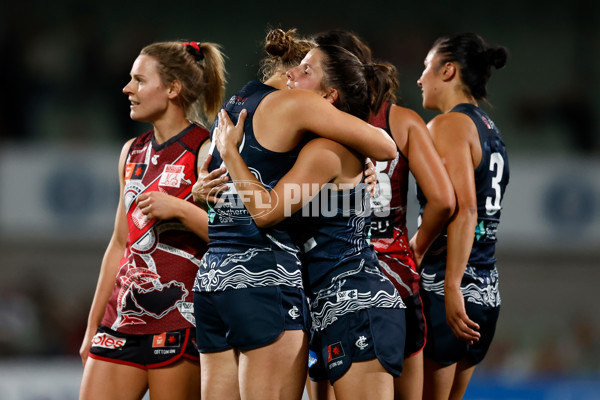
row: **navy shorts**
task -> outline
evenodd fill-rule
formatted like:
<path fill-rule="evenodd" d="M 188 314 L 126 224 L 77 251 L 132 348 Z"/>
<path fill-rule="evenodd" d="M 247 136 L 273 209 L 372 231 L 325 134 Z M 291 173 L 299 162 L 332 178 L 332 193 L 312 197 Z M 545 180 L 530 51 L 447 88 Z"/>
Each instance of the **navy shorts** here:
<path fill-rule="evenodd" d="M 310 343 L 309 366 L 309 376 L 312 381 L 321 381 L 327 379 L 333 384 L 347 372 L 353 362 L 377 359 L 392 376 L 397 377 L 401 374 L 403 365 L 405 337 L 405 310 L 398 308 L 369 308 L 342 315 L 334 322 L 321 331 L 313 331 Z"/>
<path fill-rule="evenodd" d="M 424 313 L 423 305 L 421 300 L 420 291 L 407 298 L 403 298 L 403 301 L 406 306 L 405 312 L 406 318 L 406 340 L 404 352 L 404 357 L 407 358 L 419 353 L 424 347 L 426 342 L 426 334 L 427 330 Z"/>
<path fill-rule="evenodd" d="M 463 359 L 473 365 L 480 363 L 484 358 L 491 344 L 495 331 L 500 309 L 500 298 L 498 290 L 498 276 L 496 268 L 490 269 L 475 268 L 468 265 L 461 283 L 461 290 L 465 299 L 465 307 L 468 317 L 479 325 L 480 339 L 471 345 L 457 338 L 452 331 L 446 321 L 445 299 L 443 293 L 443 286 L 444 270 L 439 268 L 424 268 L 422 272 L 422 282 L 423 288 L 421 292 L 427 325 L 427 341 L 424 351 L 425 356 L 440 364 L 445 366 L 453 364 Z"/>
<path fill-rule="evenodd" d="M 302 289 L 283 286 L 260 287 L 237 289 L 215 292 L 194 292 L 194 306 L 197 329 L 197 342 L 198 348 L 201 353 L 217 352 L 233 348 L 237 350 L 249 350 L 265 346 L 273 342 L 286 330 L 303 330 L 308 332 L 309 322 L 309 311 L 306 297 Z"/>
<path fill-rule="evenodd" d="M 110 329 L 104 326 L 100 326 L 92 340 L 89 356 L 94 359 L 132 366 L 143 369 L 159 368 L 174 363 L 183 357 L 199 362 L 199 355 L 195 343 L 195 328 L 190 328 L 158 334 L 146 334 L 142 335 L 124 334 Z"/>

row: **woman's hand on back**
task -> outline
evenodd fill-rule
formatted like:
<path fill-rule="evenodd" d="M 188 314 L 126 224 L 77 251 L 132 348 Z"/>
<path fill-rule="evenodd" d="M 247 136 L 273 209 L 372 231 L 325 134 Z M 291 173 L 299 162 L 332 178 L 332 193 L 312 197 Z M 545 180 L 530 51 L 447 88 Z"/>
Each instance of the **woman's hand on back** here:
<path fill-rule="evenodd" d="M 223 108 L 218 115 L 218 124 L 214 131 L 213 139 L 220 154 L 224 160 L 233 152 L 238 152 L 238 147 L 242 140 L 245 119 L 247 115 L 247 111 L 244 109 L 240 112 L 237 124 L 233 124 L 226 111 Z"/>

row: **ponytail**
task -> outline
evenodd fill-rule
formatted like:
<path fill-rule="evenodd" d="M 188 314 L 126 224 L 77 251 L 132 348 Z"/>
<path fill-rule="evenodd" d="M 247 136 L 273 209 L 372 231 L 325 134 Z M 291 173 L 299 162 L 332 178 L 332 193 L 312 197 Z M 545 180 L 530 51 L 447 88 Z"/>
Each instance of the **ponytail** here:
<path fill-rule="evenodd" d="M 395 67 L 388 63 L 362 63 L 357 56 L 344 48 L 334 45 L 321 45 L 317 48 L 323 53 L 322 67 L 324 74 L 322 86 L 336 89 L 338 97 L 334 105 L 341 110 L 356 116 L 364 120 L 368 120 L 369 115 L 379 109 L 384 101 L 390 97 L 395 98 L 394 92 L 398 87 Z"/>
<path fill-rule="evenodd" d="M 397 99 L 396 93 L 399 87 L 396 68 L 391 63 L 383 62 L 377 62 L 373 60 L 371 49 L 355 34 L 350 31 L 335 29 L 324 32 L 315 35 L 314 40 L 319 46 L 332 45 L 339 46 L 349 51 L 353 54 L 364 64 L 365 70 L 365 76 L 369 84 L 370 96 L 370 108 L 372 113 L 377 113 L 384 101 L 396 103 Z"/>
<path fill-rule="evenodd" d="M 396 102 L 396 91 L 398 90 L 399 84 L 395 66 L 389 63 L 367 63 L 365 66 L 365 77 L 367 81 L 369 89 L 370 107 L 370 111 L 373 113 L 377 113 L 381 107 L 384 101 Z"/>
<path fill-rule="evenodd" d="M 200 49 L 204 56 L 203 61 L 204 81 L 206 85 L 202 94 L 204 98 L 204 112 L 210 121 L 215 119 L 219 110 L 222 105 L 225 92 L 225 87 L 226 81 L 225 72 L 224 57 L 218 45 L 211 43 L 200 43 Z"/>

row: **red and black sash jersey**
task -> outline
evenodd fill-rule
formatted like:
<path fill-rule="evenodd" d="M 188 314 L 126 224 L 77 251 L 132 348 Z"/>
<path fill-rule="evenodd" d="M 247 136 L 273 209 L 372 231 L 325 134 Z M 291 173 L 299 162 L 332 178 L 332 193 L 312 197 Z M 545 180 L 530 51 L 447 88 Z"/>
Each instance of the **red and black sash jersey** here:
<path fill-rule="evenodd" d="M 376 163 L 378 186 L 378 194 L 371 199 L 372 216 L 371 231 L 372 241 L 378 251 L 387 252 L 405 252 L 408 242 L 403 239 L 403 243 L 397 243 L 401 236 L 406 237 L 406 216 L 409 175 L 408 159 L 399 151 L 395 159 Z M 369 123 L 385 130 L 391 135 L 389 124 L 389 115 L 392 103 L 386 102 L 377 114 L 370 118 Z M 406 255 L 412 258 L 412 254 L 408 251 Z M 390 242 L 393 238 L 395 243 Z"/>
<path fill-rule="evenodd" d="M 409 246 L 409 240 L 406 225 L 407 198 L 409 179 L 409 170 L 408 159 L 399 151 L 394 160 L 376 162 L 376 167 L 378 183 L 378 194 L 371 199 L 371 243 L 374 247 L 380 260 L 380 265 L 386 274 L 392 278 L 392 282 L 402 281 L 404 285 L 396 285 L 403 298 L 418 290 L 418 277 L 412 252 Z M 392 104 L 386 101 L 377 114 L 371 116 L 369 123 L 386 131 L 392 137 L 391 129 L 389 125 L 389 116 Z M 403 287 L 411 287 L 411 292 L 406 292 Z"/>
<path fill-rule="evenodd" d="M 125 183 L 123 193 L 123 199 L 129 231 L 125 253 L 121 261 L 112 295 L 108 303 L 102 324 L 120 332 L 132 334 L 152 334 L 195 326 L 192 289 L 200 261 L 207 247 L 205 242 L 176 219 L 170 220 L 148 219 L 139 209 L 136 200 L 139 194 L 158 191 L 192 202 L 191 188 L 197 179 L 197 156 L 201 145 L 209 136 L 209 132 L 202 127 L 191 125 L 183 131 L 163 144 L 156 144 L 152 130 L 135 138 L 131 145 L 124 170 Z"/>

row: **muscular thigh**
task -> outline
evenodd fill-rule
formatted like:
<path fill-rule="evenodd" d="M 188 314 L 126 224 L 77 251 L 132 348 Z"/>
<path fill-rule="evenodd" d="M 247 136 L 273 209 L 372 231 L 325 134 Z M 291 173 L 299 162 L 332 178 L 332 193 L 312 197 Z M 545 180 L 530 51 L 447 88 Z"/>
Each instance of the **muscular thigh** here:
<path fill-rule="evenodd" d="M 288 399 L 301 398 L 307 374 L 308 356 L 308 336 L 303 330 L 287 330 L 274 342 L 261 348 L 240 352 L 239 369 L 240 390 L 244 398 L 253 398 L 252 395 L 258 393 L 264 394 L 263 399 Z"/>
<path fill-rule="evenodd" d="M 152 400 L 200 400 L 200 366 L 198 362 L 186 359 L 181 360 L 168 366 L 149 370 L 148 376 L 150 391 L 150 396 Z"/>
<path fill-rule="evenodd" d="M 104 399 L 119 400 L 136 400 L 142 398 L 148 386 L 147 375 L 146 371 L 140 368 L 121 364 L 88 358 L 84 370 L 80 392 L 80 400 L 100 400 Z"/>

